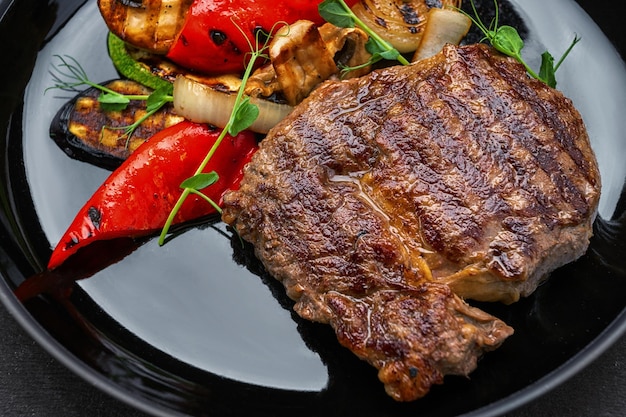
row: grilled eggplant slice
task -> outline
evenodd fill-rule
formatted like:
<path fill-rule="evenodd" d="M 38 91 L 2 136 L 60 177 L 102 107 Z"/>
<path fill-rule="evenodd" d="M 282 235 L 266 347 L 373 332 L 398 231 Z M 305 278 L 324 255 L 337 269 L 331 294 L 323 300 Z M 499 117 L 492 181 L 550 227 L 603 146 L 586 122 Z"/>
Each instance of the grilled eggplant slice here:
<path fill-rule="evenodd" d="M 98 101 L 100 91 L 95 88 L 89 88 L 75 97 L 60 109 L 51 123 L 50 136 L 65 153 L 72 158 L 111 170 L 116 168 L 139 146 L 157 132 L 184 119 L 176 115 L 171 104 L 167 104 L 137 127 L 129 136 L 124 129 L 146 114 L 146 101 L 131 101 L 127 108 L 121 111 L 103 111 Z M 103 84 L 108 88 L 126 95 L 147 95 L 151 93 L 150 89 L 136 82 L 129 80 L 114 80 Z"/>

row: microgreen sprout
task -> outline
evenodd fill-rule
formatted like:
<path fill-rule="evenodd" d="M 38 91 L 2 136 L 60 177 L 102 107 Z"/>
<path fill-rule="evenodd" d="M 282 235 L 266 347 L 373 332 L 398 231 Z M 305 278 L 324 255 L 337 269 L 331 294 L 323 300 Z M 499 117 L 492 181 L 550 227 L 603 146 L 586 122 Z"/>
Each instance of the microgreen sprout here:
<path fill-rule="evenodd" d="M 510 26 L 506 25 L 499 26 L 499 9 L 497 0 L 494 0 L 495 10 L 495 16 L 488 27 L 483 23 L 478 14 L 473 0 L 471 4 L 474 15 L 474 17 L 459 9 L 459 11 L 468 16 L 484 35 L 483 41 L 488 40 L 493 47 L 500 52 L 515 59 L 523 65 L 530 76 L 539 80 L 554 88 L 557 84 L 555 74 L 563 61 L 568 56 L 572 49 L 580 40 L 579 36 L 575 36 L 572 42 L 555 66 L 553 56 L 546 50 L 542 55 L 541 67 L 538 73 L 533 70 L 524 60 L 522 56 L 522 50 L 524 47 L 524 42 L 516 29 Z"/>
<path fill-rule="evenodd" d="M 258 59 L 267 59 L 266 51 L 269 47 L 271 36 L 279 25 L 284 25 L 284 22 L 278 22 L 272 29 L 269 35 L 257 30 L 254 47 L 248 40 L 250 51 L 247 55 L 248 60 L 229 120 L 205 157 L 192 176 L 181 183 L 182 193 L 169 215 L 159 237 L 159 246 L 163 244 L 176 215 L 189 195 L 193 194 L 198 195 L 214 207 L 217 212 L 221 214 L 222 210 L 217 203 L 204 194 L 200 190 L 214 183 L 219 179 L 219 175 L 214 171 L 202 173 L 227 134 L 233 136 L 250 127 L 260 114 L 257 106 L 250 102 L 250 97 L 244 94 L 245 87 Z M 237 24 L 233 22 L 238 29 L 243 32 Z"/>
<path fill-rule="evenodd" d="M 410 65 L 404 56 L 397 50 L 370 28 L 356 16 L 347 4 L 342 0 L 325 0 L 318 6 L 318 10 L 321 17 L 328 22 L 338 27 L 349 28 L 358 27 L 368 34 L 369 38 L 366 44 L 366 50 L 373 55 L 369 61 L 359 66 L 342 68 L 342 72 L 346 72 L 364 67 L 373 64 L 382 60 L 395 60 L 404 65 Z"/>
<path fill-rule="evenodd" d="M 138 126 L 168 103 L 173 101 L 172 93 L 173 89 L 172 85 L 160 88 L 147 95 L 126 95 L 115 91 L 100 84 L 91 81 L 84 69 L 76 59 L 70 56 L 66 56 L 54 55 L 61 62 L 56 67 L 56 72 L 51 72 L 55 84 L 45 90 L 46 92 L 51 89 L 60 89 L 66 91 L 78 92 L 80 87 L 92 87 L 97 89 L 101 92 L 97 100 L 102 110 L 107 111 L 121 111 L 127 108 L 132 100 L 146 101 L 146 113 L 130 125 L 117 128 L 115 127 L 108 127 L 111 129 L 120 129 L 124 130 L 123 136 L 127 137 L 127 143 L 135 130 Z"/>

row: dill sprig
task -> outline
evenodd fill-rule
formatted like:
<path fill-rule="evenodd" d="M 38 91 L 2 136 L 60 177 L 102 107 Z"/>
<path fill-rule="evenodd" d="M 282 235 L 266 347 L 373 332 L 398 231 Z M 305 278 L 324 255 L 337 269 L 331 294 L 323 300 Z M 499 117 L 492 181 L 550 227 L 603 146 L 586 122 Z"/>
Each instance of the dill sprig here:
<path fill-rule="evenodd" d="M 100 93 L 97 99 L 100 106 L 103 111 L 121 111 L 127 108 L 131 100 L 146 101 L 146 113 L 130 125 L 121 127 L 107 127 L 111 130 L 117 129 L 124 130 L 123 136 L 127 137 L 127 144 L 135 130 L 147 119 L 162 108 L 166 104 L 173 101 L 173 86 L 170 84 L 153 91 L 150 95 L 128 95 L 120 93 L 90 80 L 85 70 L 77 60 L 71 56 L 67 55 L 63 56 L 59 55 L 54 56 L 61 62 L 54 67 L 54 71 L 49 71 L 52 77 L 54 82 L 53 86 L 47 88 L 44 93 L 51 89 L 60 89 L 65 91 L 78 92 L 82 90 L 78 87 L 93 87 L 100 91 Z"/>
<path fill-rule="evenodd" d="M 277 22 L 268 34 L 261 31 L 256 32 L 254 47 L 248 39 L 250 51 L 247 55 L 248 60 L 229 120 L 201 163 L 196 170 L 193 176 L 182 182 L 180 186 L 183 190 L 181 195 L 169 215 L 162 230 L 158 241 L 159 245 L 163 245 L 167 235 L 176 215 L 190 194 L 198 195 L 214 207 L 216 211 L 221 214 L 222 210 L 217 203 L 204 194 L 200 190 L 215 183 L 219 178 L 218 172 L 212 171 L 206 174 L 203 171 L 227 134 L 233 136 L 250 127 L 258 117 L 259 113 L 258 106 L 250 102 L 250 97 L 244 94 L 245 88 L 257 60 L 268 58 L 266 51 L 269 47 L 271 37 L 280 24 L 284 26 L 285 22 Z M 241 28 L 233 21 L 235 25 L 242 33 L 247 38 Z"/>

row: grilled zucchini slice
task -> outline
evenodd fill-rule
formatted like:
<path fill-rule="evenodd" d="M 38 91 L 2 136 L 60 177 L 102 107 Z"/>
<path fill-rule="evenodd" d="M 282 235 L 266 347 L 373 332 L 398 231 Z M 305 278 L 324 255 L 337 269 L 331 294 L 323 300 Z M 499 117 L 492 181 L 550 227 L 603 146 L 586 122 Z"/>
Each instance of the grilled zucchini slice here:
<path fill-rule="evenodd" d="M 113 33 L 109 32 L 107 39 L 108 52 L 112 62 L 118 73 L 124 77 L 138 82 L 155 90 L 163 87 L 172 82 L 175 77 L 172 70 L 163 65 L 167 62 L 161 57 L 142 51 L 127 44 Z"/>
<path fill-rule="evenodd" d="M 162 55 L 157 55 L 145 50 L 140 49 L 128 44 L 114 34 L 109 32 L 107 42 L 109 55 L 115 68 L 122 77 L 136 81 L 153 89 L 158 89 L 169 83 L 172 84 L 179 75 L 183 75 L 194 80 L 207 85 L 213 85 L 218 84 L 227 85 L 226 81 L 236 77 L 234 75 L 218 76 L 211 76 L 195 73 L 179 66 L 170 61 Z M 232 91 L 236 92 L 237 84 Z"/>

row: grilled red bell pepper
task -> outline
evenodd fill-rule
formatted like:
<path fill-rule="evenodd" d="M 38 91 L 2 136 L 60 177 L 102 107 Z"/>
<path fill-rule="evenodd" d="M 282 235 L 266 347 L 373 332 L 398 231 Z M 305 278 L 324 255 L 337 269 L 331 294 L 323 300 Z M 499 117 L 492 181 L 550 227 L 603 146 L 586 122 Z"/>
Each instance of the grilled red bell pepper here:
<path fill-rule="evenodd" d="M 140 237 L 160 231 L 182 192 L 180 185 L 184 180 L 192 176 L 222 130 L 205 125 L 184 121 L 156 134 L 140 147 L 117 169 L 103 183 L 81 209 L 55 248 L 48 264 L 48 269 L 55 269 L 80 249 L 94 242 L 124 237 Z M 234 137 L 226 135 L 204 171 L 216 171 L 220 179 L 202 192 L 220 205 L 223 194 L 228 190 L 237 188 L 243 175 L 242 170 L 258 147 L 255 135 L 247 130 Z M 175 224 L 197 219 L 215 212 L 213 207 L 196 195 L 191 194 L 182 206 L 174 220 Z"/>
<path fill-rule="evenodd" d="M 324 23 L 318 12 L 319 0 L 195 0 L 188 11 L 182 28 L 167 55 L 169 59 L 185 67 L 207 73 L 239 73 L 245 69 L 245 55 L 251 51 L 249 44 L 255 46 L 255 36 L 260 29 L 269 34 L 276 22 L 292 23 L 301 19 L 310 20 L 318 24 Z M 347 0 L 348 7 L 354 5 L 359 0 Z"/>

